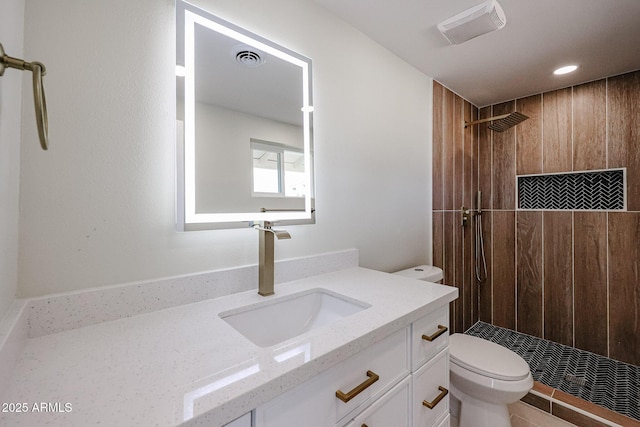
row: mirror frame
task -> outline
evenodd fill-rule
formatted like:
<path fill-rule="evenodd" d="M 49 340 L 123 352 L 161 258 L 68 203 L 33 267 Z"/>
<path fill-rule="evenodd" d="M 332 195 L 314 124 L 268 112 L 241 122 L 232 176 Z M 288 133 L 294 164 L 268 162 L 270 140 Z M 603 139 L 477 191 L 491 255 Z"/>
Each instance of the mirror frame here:
<path fill-rule="evenodd" d="M 179 231 L 185 231 L 248 227 L 259 221 L 269 221 L 284 225 L 315 224 L 315 193 L 314 180 L 312 115 L 313 111 L 312 90 L 312 61 L 308 58 L 216 16 L 182 0 L 176 0 L 176 67 L 184 66 L 184 130 L 177 126 L 176 133 L 177 163 L 176 171 L 177 227 Z M 303 143 L 306 180 L 306 186 L 309 190 L 305 196 L 305 208 L 301 210 L 270 210 L 258 212 L 216 213 L 196 213 L 195 126 L 195 51 L 194 30 L 196 24 L 200 25 L 288 62 L 301 68 L 303 85 L 302 89 L 303 103 L 301 110 L 303 117 Z"/>

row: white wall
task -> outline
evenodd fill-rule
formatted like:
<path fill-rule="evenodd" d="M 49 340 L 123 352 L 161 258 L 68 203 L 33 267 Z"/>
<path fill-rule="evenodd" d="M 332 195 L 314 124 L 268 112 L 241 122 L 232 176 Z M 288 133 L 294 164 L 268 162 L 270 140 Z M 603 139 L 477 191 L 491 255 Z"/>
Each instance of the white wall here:
<path fill-rule="evenodd" d="M 195 177 L 196 199 L 196 211 L 204 213 L 219 212 L 259 212 L 261 207 L 267 207 L 271 209 L 304 209 L 304 198 L 264 197 L 252 196 L 253 180 L 251 139 L 274 142 L 303 149 L 304 136 L 302 126 L 297 126 L 231 110 L 222 107 L 198 103 L 195 113 L 195 132 L 196 172 Z"/>
<path fill-rule="evenodd" d="M 27 0 L 25 27 L 25 54 L 46 63 L 51 151 L 38 151 L 34 119 L 26 111 L 23 117 L 19 278 L 19 294 L 29 296 L 256 263 L 258 235 L 250 229 L 176 233 L 174 226 L 175 47 L 173 0 Z M 317 224 L 289 227 L 293 239 L 277 243 L 276 257 L 281 259 L 359 247 L 362 266 L 390 271 L 431 259 L 431 80 L 309 0 L 202 0 L 195 2 L 218 15 L 313 59 Z"/>
<path fill-rule="evenodd" d="M 22 81 L 23 75 L 31 76 L 17 70 L 5 70 L 4 74 L 0 79 L 0 319 L 2 318 L 13 301 L 16 294 L 18 267 L 18 233 L 19 191 L 21 109 L 22 101 Z M 23 46 L 24 0 L 3 0 L 0 15 L 0 42 L 8 55 L 21 58 L 23 53 Z"/>

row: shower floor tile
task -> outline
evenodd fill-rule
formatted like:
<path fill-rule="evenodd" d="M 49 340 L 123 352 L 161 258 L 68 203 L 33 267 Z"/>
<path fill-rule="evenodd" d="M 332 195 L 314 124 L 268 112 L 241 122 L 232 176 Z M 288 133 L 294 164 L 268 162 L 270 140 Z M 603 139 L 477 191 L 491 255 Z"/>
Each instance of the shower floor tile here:
<path fill-rule="evenodd" d="M 640 367 L 621 362 L 588 352 L 485 323 L 479 321 L 464 333 L 497 343 L 513 351 L 522 357 L 529 365 L 533 379 L 551 387 L 640 421 Z"/>

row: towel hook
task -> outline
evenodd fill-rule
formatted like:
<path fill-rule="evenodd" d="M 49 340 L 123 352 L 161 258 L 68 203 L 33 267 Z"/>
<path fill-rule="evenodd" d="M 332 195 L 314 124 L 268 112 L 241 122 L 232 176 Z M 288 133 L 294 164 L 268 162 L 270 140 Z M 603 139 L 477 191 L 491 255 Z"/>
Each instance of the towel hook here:
<path fill-rule="evenodd" d="M 35 112 L 37 125 L 41 146 L 43 150 L 48 150 L 48 121 L 46 99 L 43 82 L 43 78 L 46 74 L 46 67 L 40 62 L 27 62 L 23 60 L 11 57 L 5 54 L 2 44 L 0 44 L 0 76 L 2 76 L 6 68 L 13 68 L 23 70 L 31 71 L 32 75 Z"/>

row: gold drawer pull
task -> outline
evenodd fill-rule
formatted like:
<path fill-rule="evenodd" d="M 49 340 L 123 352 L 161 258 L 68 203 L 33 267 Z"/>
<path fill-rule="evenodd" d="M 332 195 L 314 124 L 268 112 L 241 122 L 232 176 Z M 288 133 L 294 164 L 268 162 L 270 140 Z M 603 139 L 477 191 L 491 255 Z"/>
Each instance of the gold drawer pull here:
<path fill-rule="evenodd" d="M 448 331 L 447 327 L 442 325 L 438 325 L 438 329 L 435 333 L 430 336 L 424 335 L 422 335 L 422 339 L 430 342 L 434 340 L 444 333 Z"/>
<path fill-rule="evenodd" d="M 336 397 L 345 403 L 349 402 L 352 399 L 362 392 L 377 381 L 379 380 L 379 376 L 371 371 L 367 371 L 366 374 L 368 378 L 364 382 L 357 386 L 352 390 L 345 394 L 345 393 L 339 390 L 336 391 Z"/>
<path fill-rule="evenodd" d="M 422 404 L 427 407 L 427 408 L 432 409 L 448 394 L 448 390 L 445 388 L 441 386 L 438 387 L 439 391 L 440 389 L 440 394 L 431 402 L 424 400 Z"/>

